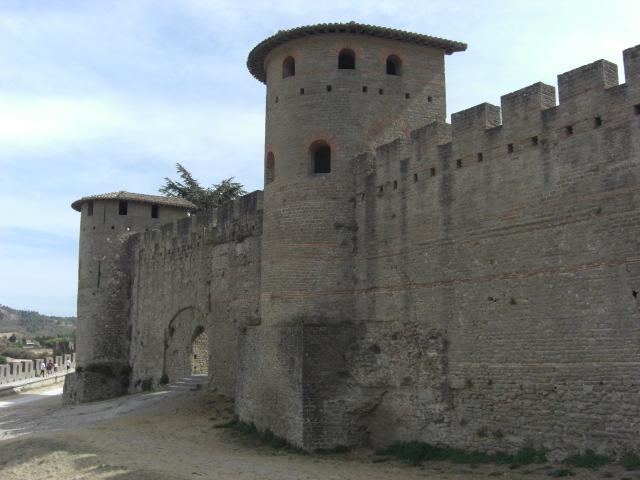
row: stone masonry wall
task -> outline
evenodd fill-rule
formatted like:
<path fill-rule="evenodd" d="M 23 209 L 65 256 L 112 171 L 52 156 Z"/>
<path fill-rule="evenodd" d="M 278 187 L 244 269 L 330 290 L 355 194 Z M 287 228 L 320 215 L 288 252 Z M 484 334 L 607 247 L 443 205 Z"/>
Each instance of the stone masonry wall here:
<path fill-rule="evenodd" d="M 562 452 L 593 448 L 613 453 L 639 449 L 640 405 L 640 310 L 638 296 L 640 289 L 640 46 L 625 51 L 626 84 L 618 85 L 616 66 L 602 60 L 559 76 L 559 107 L 553 87 L 539 83 L 502 97 L 502 110 L 486 103 L 453 115 L 451 126 L 437 122 L 413 132 L 408 140 L 401 139 L 355 159 L 359 172 L 356 191 L 357 247 L 357 289 L 343 293 L 356 296 L 358 322 L 342 370 L 335 370 L 319 416 L 344 425 L 334 443 L 369 443 L 377 446 L 397 440 L 419 440 L 473 448 L 517 448 L 529 442 Z"/>
<path fill-rule="evenodd" d="M 260 236 L 262 228 L 262 192 L 255 192 L 213 211 L 165 225 L 161 229 L 142 233 L 134 239 L 134 276 L 132 298 L 132 317 L 131 364 L 133 369 L 131 390 L 136 391 L 147 385 L 157 385 L 166 373 L 170 382 L 191 374 L 192 342 L 201 330 L 207 334 L 209 349 L 209 364 L 208 369 L 210 386 L 225 394 L 233 395 L 235 388 L 239 333 L 248 325 L 257 323 L 260 279 Z"/>

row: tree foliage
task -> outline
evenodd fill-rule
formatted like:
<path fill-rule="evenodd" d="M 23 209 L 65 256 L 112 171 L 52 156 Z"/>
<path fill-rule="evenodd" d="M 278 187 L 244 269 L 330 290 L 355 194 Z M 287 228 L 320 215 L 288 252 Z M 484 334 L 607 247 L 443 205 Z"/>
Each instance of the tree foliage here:
<path fill-rule="evenodd" d="M 176 167 L 180 180 L 175 181 L 165 176 L 165 183 L 158 191 L 166 196 L 183 198 L 195 204 L 199 210 L 213 207 L 217 207 L 231 200 L 246 194 L 242 184 L 233 181 L 233 177 L 222 180 L 220 183 L 211 185 L 210 187 L 203 187 L 183 165 L 177 162 Z"/>

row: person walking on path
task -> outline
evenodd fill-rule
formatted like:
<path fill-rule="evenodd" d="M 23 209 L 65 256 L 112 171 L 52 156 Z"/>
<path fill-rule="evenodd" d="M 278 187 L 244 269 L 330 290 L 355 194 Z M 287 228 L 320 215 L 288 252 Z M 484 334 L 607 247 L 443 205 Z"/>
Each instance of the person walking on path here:
<path fill-rule="evenodd" d="M 40 375 L 38 376 L 45 377 L 45 372 L 46 366 L 43 360 L 40 364 Z"/>
<path fill-rule="evenodd" d="M 72 360 L 68 359 L 66 361 L 66 369 L 68 373 L 71 367 L 71 361 Z"/>
<path fill-rule="evenodd" d="M 54 362 L 53 367 L 53 371 L 55 375 L 57 372 L 58 366 L 57 362 L 58 361 Z"/>

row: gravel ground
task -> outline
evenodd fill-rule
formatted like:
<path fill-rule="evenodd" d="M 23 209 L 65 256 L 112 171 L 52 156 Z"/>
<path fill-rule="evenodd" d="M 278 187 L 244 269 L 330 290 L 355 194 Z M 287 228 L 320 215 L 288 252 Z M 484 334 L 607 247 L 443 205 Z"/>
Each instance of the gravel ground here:
<path fill-rule="evenodd" d="M 288 453 L 259 445 L 256 441 L 229 430 L 215 427 L 231 420 L 233 407 L 229 399 L 197 388 L 190 380 L 167 391 L 136 395 L 78 406 L 62 406 L 59 390 L 47 389 L 5 398 L 0 406 L 0 480 L 90 479 L 145 480 L 185 479 L 336 480 L 405 480 L 422 479 L 439 480 L 499 478 L 536 480 L 554 478 L 563 467 L 555 465 L 539 465 L 512 470 L 499 466 L 464 466 L 441 462 L 429 463 L 421 467 L 412 467 L 396 461 L 382 461 L 366 450 L 339 455 L 304 455 Z M 574 479 L 640 479 L 640 473 L 626 472 L 616 465 L 593 471 L 570 468 Z"/>

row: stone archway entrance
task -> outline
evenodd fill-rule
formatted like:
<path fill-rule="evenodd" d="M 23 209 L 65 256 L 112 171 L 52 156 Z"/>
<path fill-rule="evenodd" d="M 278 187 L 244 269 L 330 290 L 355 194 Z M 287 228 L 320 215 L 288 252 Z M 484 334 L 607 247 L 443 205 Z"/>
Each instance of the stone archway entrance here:
<path fill-rule="evenodd" d="M 178 381 L 192 375 L 209 375 L 209 340 L 204 327 L 205 320 L 194 307 L 187 307 L 178 311 L 170 321 L 165 332 L 163 377 L 165 383 Z"/>
<path fill-rule="evenodd" d="M 191 375 L 208 375 L 209 353 L 209 344 L 207 335 L 202 326 L 198 326 L 194 333 L 191 348 Z"/>

